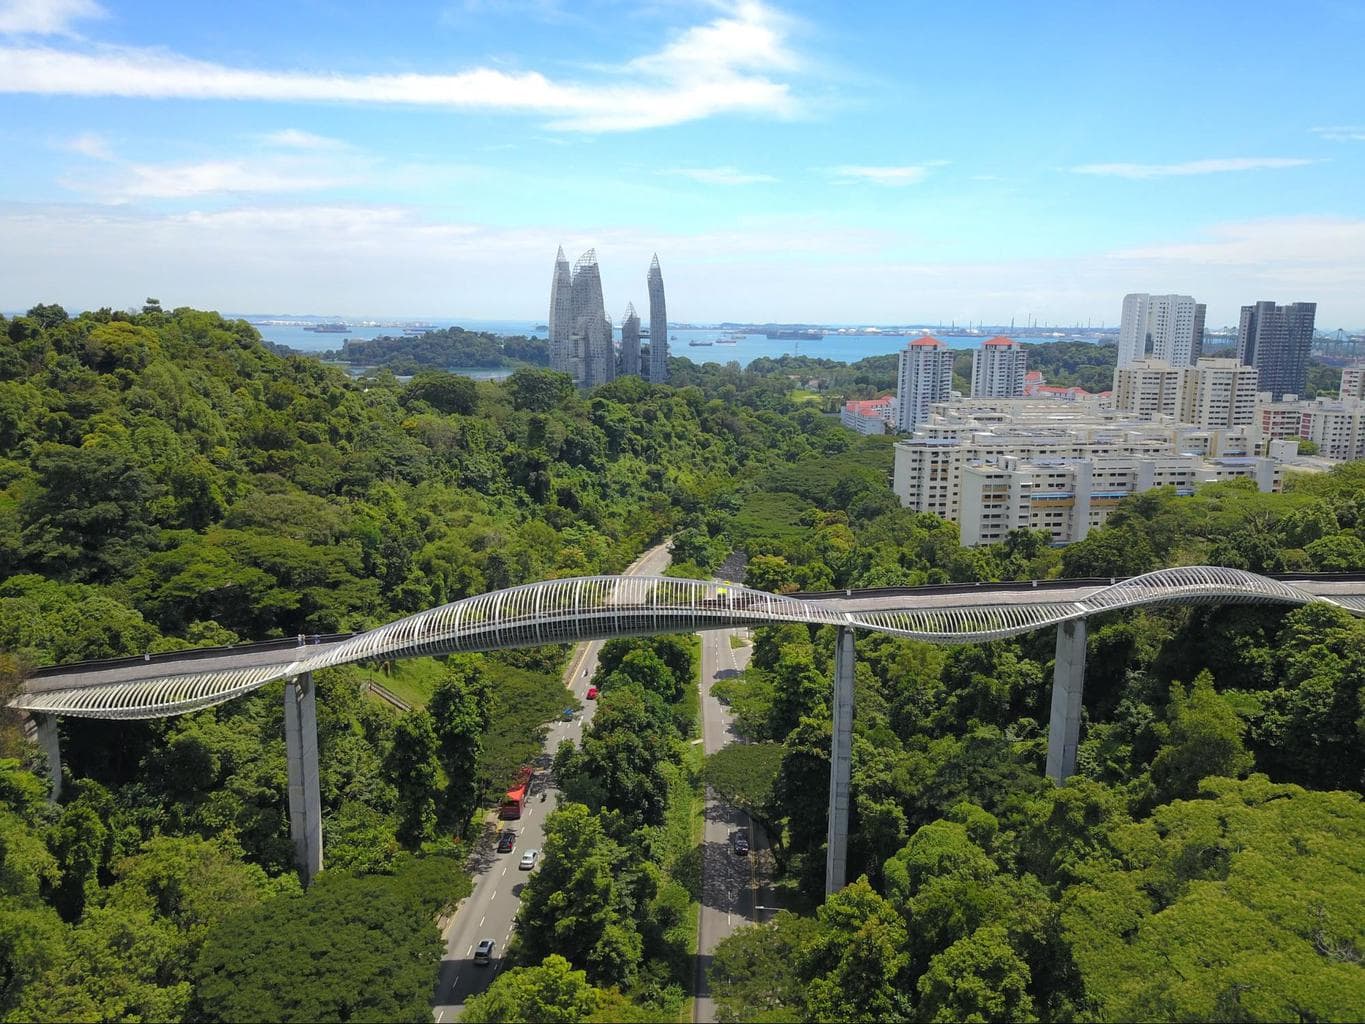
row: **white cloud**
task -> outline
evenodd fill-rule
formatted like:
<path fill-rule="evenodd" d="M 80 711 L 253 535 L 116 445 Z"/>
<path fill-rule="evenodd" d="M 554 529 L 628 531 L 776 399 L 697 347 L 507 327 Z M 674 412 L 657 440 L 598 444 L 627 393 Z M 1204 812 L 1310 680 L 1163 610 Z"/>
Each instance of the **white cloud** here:
<path fill-rule="evenodd" d="M 330 151 L 347 148 L 348 144 L 340 140 L 295 129 L 285 129 L 275 132 L 266 134 L 260 137 L 262 141 L 272 146 L 311 151 Z"/>
<path fill-rule="evenodd" d="M 1355 126 L 1334 126 L 1316 127 L 1312 129 L 1313 133 L 1324 139 L 1334 141 L 1365 141 L 1365 126 L 1357 125 Z"/>
<path fill-rule="evenodd" d="M 150 199 L 184 200 L 216 195 L 281 193 L 326 190 L 356 183 L 368 176 L 373 162 L 359 154 L 346 162 L 345 172 L 339 171 L 330 153 L 337 143 L 315 136 L 278 138 L 288 132 L 265 137 L 276 146 L 250 156 L 176 162 L 148 163 L 123 159 L 98 135 L 86 134 L 66 142 L 63 147 L 100 162 L 96 168 L 85 167 L 58 180 L 62 186 L 108 204 Z M 308 146 L 299 152 L 288 147 Z"/>
<path fill-rule="evenodd" d="M 61 148 L 74 152 L 92 159 L 106 161 L 115 159 L 105 138 L 95 133 L 84 133 L 63 143 Z"/>
<path fill-rule="evenodd" d="M 1110 254 L 1113 259 L 1154 261 L 1175 264 L 1218 265 L 1253 269 L 1261 275 L 1272 276 L 1282 272 L 1285 267 L 1309 268 L 1313 266 L 1352 263 L 1359 268 L 1356 276 L 1365 281 L 1365 221 L 1325 217 L 1303 217 L 1275 219 L 1215 226 L 1206 240 L 1122 249 Z"/>
<path fill-rule="evenodd" d="M 1150 164 L 1120 163 L 1088 164 L 1070 168 L 1076 173 L 1137 179 L 1174 176 L 1183 176 L 1303 166 L 1316 162 L 1311 159 L 1266 157 L 1262 158 L 1240 158 L 1206 159 L 1174 164 Z"/>
<path fill-rule="evenodd" d="M 66 35 L 71 33 L 71 25 L 74 21 L 103 18 L 108 15 L 95 0 L 0 0 L 0 34 Z"/>
<path fill-rule="evenodd" d="M 767 174 L 742 171 L 732 166 L 709 168 L 678 168 L 664 173 L 685 177 L 703 184 L 730 186 L 775 182 L 779 179 Z"/>
<path fill-rule="evenodd" d="M 446 74 L 332 75 L 300 71 L 236 68 L 153 50 L 103 47 L 88 53 L 34 46 L 0 47 L 0 92 L 53 95 L 409 105 L 533 114 L 549 117 L 553 129 L 596 132 L 623 131 L 678 124 L 727 113 L 787 117 L 798 108 L 788 85 L 768 77 L 770 70 L 795 70 L 799 62 L 786 43 L 783 18 L 762 4 L 742 0 L 725 15 L 685 31 L 660 51 L 632 60 L 593 82 L 557 81 L 535 71 L 512 72 L 482 67 Z"/>
<path fill-rule="evenodd" d="M 932 167 L 941 165 L 940 160 L 928 163 L 915 165 L 888 166 L 844 165 L 827 168 L 838 184 L 870 183 L 890 187 L 901 187 L 919 183 L 926 177 Z"/>

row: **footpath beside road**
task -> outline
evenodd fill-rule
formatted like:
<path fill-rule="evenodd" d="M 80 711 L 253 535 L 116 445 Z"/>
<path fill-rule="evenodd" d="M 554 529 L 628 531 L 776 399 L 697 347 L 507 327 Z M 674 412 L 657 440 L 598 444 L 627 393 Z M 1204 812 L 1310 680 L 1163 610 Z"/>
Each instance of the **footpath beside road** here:
<path fill-rule="evenodd" d="M 712 798 L 708 792 L 702 850 L 702 895 L 698 926 L 698 949 L 693 1020 L 699 1024 L 709 1024 L 717 1019 L 710 991 L 708 975 L 715 947 L 738 928 L 755 921 L 756 907 L 769 903 L 760 867 L 768 862 L 767 841 L 761 830 L 754 827 L 748 815 Z M 714 682 L 736 676 L 747 666 L 753 649 L 749 644 L 736 648 L 731 645 L 731 637 L 748 638 L 745 630 L 717 630 L 702 634 L 702 734 L 704 752 L 709 756 L 731 742 L 745 742 L 735 731 L 729 709 L 712 694 Z M 733 836 L 741 831 L 749 840 L 750 854 L 740 855 L 733 852 Z"/>
<path fill-rule="evenodd" d="M 521 895 L 529 874 L 517 868 L 524 851 L 543 848 L 544 820 L 557 804 L 556 793 L 548 784 L 548 769 L 559 743 L 566 739 L 578 741 L 591 721 L 597 703 L 585 699 L 588 682 L 595 673 L 602 641 L 581 644 L 570 660 L 563 679 L 568 690 L 583 703 L 583 711 L 570 722 L 554 721 L 548 728 L 545 745 L 538 760 L 538 775 L 520 821 L 498 822 L 496 810 L 490 812 L 475 843 L 470 862 L 473 890 L 451 918 L 443 933 L 446 946 L 433 1003 L 433 1016 L 437 1024 L 449 1024 L 460 1016 L 467 998 L 484 991 L 502 969 Z M 650 549 L 625 570 L 625 575 L 660 575 L 669 565 L 668 541 Z M 493 961 L 487 966 L 473 964 L 473 948 L 486 937 L 496 943 Z M 497 838 L 503 824 L 519 831 L 513 852 L 497 853 Z"/>

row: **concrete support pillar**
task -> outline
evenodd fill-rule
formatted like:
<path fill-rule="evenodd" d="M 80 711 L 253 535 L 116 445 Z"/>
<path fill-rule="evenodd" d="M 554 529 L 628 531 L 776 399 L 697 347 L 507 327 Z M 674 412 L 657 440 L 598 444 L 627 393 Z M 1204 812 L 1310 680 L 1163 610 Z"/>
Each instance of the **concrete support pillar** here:
<path fill-rule="evenodd" d="M 50 783 L 49 801 L 55 803 L 59 800 L 62 789 L 62 768 L 57 716 L 44 714 L 32 714 L 36 726 L 38 743 L 46 756 Z"/>
<path fill-rule="evenodd" d="M 306 886 L 322 868 L 323 862 L 315 692 L 310 672 L 286 681 L 284 696 L 290 826 L 296 862 Z"/>
<path fill-rule="evenodd" d="M 1046 775 L 1059 783 L 1074 774 L 1079 736 L 1085 668 L 1087 629 L 1085 617 L 1061 623 L 1057 632 L 1054 676 L 1047 750 Z"/>
<path fill-rule="evenodd" d="M 835 649 L 833 691 L 833 723 L 827 845 L 826 896 L 841 890 L 846 882 L 851 773 L 851 751 L 855 654 L 853 629 L 844 626 L 839 632 Z"/>

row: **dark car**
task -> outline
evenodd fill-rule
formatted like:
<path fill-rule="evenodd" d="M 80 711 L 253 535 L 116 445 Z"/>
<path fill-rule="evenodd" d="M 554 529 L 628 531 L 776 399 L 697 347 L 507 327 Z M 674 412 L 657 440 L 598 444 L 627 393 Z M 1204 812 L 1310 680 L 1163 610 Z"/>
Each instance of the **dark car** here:
<path fill-rule="evenodd" d="M 516 831 L 509 829 L 502 832 L 499 839 L 497 848 L 500 853 L 510 852 L 514 849 L 517 837 Z"/>
<path fill-rule="evenodd" d="M 732 837 L 732 847 L 735 854 L 740 855 L 747 855 L 750 849 L 748 837 L 742 832 L 735 832 Z"/>
<path fill-rule="evenodd" d="M 479 941 L 474 951 L 473 962 L 477 965 L 486 965 L 490 964 L 494 952 L 495 946 L 494 940 L 485 938 Z"/>

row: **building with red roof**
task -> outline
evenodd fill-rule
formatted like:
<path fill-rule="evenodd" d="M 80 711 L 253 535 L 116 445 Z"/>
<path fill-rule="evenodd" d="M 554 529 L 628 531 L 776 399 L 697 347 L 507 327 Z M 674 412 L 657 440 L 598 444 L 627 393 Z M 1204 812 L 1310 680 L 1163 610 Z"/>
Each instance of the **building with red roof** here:
<path fill-rule="evenodd" d="M 951 396 L 954 354 L 943 341 L 928 335 L 924 335 L 909 342 L 900 354 L 898 370 L 896 417 L 896 432 L 907 434 L 912 433 L 916 425 L 928 417 L 930 404 L 945 401 Z"/>
<path fill-rule="evenodd" d="M 986 340 L 973 354 L 971 397 L 1022 397 L 1025 392 L 1025 376 L 1027 372 L 1027 353 L 1017 341 L 1004 336 L 996 336 Z"/>

